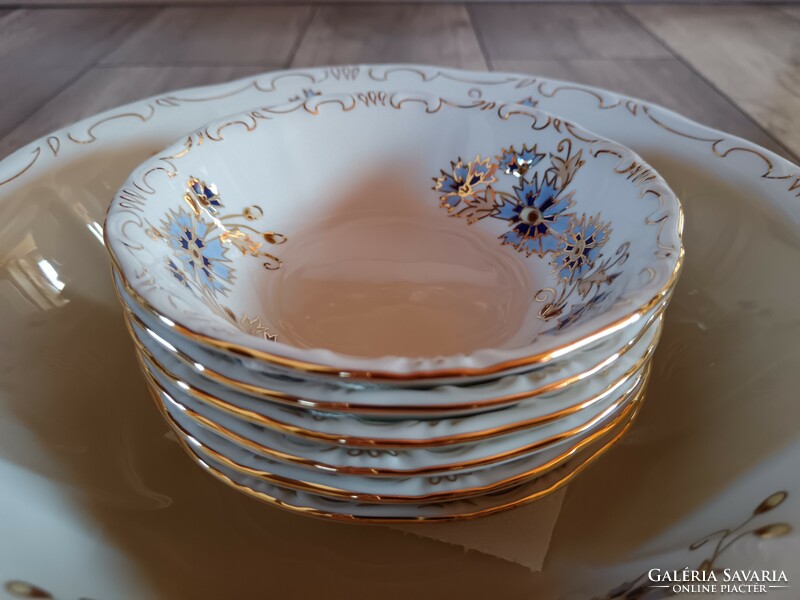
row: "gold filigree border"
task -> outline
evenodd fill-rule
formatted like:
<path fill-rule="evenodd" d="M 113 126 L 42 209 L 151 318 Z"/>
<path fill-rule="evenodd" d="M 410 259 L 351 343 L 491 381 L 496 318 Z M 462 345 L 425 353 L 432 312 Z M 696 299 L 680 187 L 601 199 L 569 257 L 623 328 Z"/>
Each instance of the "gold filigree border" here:
<path fill-rule="evenodd" d="M 563 342 L 551 350 L 511 359 L 499 360 L 487 366 L 477 367 L 458 367 L 403 370 L 369 369 L 348 369 L 289 357 L 204 333 L 169 318 L 172 327 L 182 335 L 215 348 L 264 361 L 284 368 L 339 377 L 393 381 L 416 379 L 431 379 L 488 375 L 547 362 L 607 336 L 636 321 L 659 304 L 675 285 L 683 263 L 683 247 L 681 242 L 683 215 L 680 203 L 660 176 L 650 169 L 646 178 L 633 182 L 639 186 L 641 196 L 654 195 L 659 201 L 659 208 L 644 222 L 658 226 L 656 237 L 661 252 L 654 254 L 658 264 L 663 264 L 660 286 L 650 299 L 635 302 L 631 311 L 611 323 L 570 342 Z M 217 124 L 208 125 L 165 151 L 167 155 L 152 159 L 142 172 L 137 172 L 123 187 L 120 194 L 124 202 L 116 205 L 130 217 L 118 226 L 121 247 L 130 252 L 143 249 L 126 234 L 128 227 L 141 228 L 143 224 L 140 214 L 144 199 L 134 204 L 126 201 L 139 190 L 149 195 L 155 193 L 147 178 L 161 171 L 171 178 L 177 173 L 174 161 L 205 140 L 221 141 L 225 128 L 239 126 L 251 133 L 260 122 L 300 110 L 316 116 L 321 106 L 332 103 L 346 113 L 361 105 L 368 107 L 375 104 L 368 93 L 324 96 L 303 100 L 280 107 L 265 107 L 249 111 Z M 507 121 L 512 115 L 530 118 L 532 130 L 541 130 L 551 127 L 560 133 L 568 133 L 589 144 L 592 155 L 611 154 L 619 161 L 615 168 L 618 174 L 625 174 L 625 165 L 641 161 L 630 149 L 602 138 L 591 138 L 576 125 L 533 108 L 516 105 L 500 105 L 483 99 L 462 103 L 440 97 L 396 92 L 388 96 L 377 96 L 383 106 L 400 109 L 407 103 L 422 103 L 429 114 L 445 108 L 496 111 L 498 117 Z M 126 291 L 146 310 L 162 320 L 166 319 L 128 280 L 106 227 L 104 234 L 107 249 Z M 153 275 L 138 281 L 139 287 L 160 288 Z M 113 216 L 114 201 L 109 207 L 108 217 Z M 674 215 L 666 208 L 667 201 L 672 204 Z M 668 221 L 675 222 L 668 231 L 664 228 Z M 669 232 L 670 244 L 661 239 Z M 632 304 L 631 297 L 620 299 Z M 670 266 L 672 270 L 668 274 L 663 271 Z M 652 283 L 652 278 L 643 285 Z"/>
<path fill-rule="evenodd" d="M 677 129 L 652 114 L 652 109 L 658 106 L 597 88 L 527 75 L 503 73 L 479 74 L 475 72 L 411 65 L 384 66 L 372 65 L 345 65 L 315 71 L 298 69 L 278 72 L 269 77 L 267 84 L 262 83 L 269 73 L 252 79 L 230 83 L 194 88 L 185 91 L 183 96 L 178 92 L 144 101 L 144 105 L 153 109 L 178 107 L 185 103 L 211 102 L 233 97 L 252 90 L 262 93 L 275 93 L 278 89 L 278 81 L 296 78 L 305 79 L 312 84 L 324 83 L 328 79 L 356 81 L 362 72 L 372 81 L 387 82 L 394 73 L 416 73 L 423 84 L 438 79 L 446 79 L 454 82 L 482 86 L 514 85 L 514 89 L 532 88 L 542 97 L 553 98 L 560 93 L 568 91 L 589 95 L 597 100 L 599 109 L 606 110 L 624 107 L 632 116 L 636 116 L 640 107 L 652 123 L 669 133 L 691 140 L 709 144 L 712 153 L 722 160 L 734 152 L 747 152 L 759 158 L 765 163 L 767 170 L 758 176 L 766 179 L 789 180 L 788 192 L 800 198 L 800 170 L 784 159 L 780 159 L 797 172 L 773 177 L 774 164 L 764 149 L 755 145 L 751 147 L 739 146 L 720 153 L 718 146 L 730 137 L 724 134 L 708 138 Z M 97 137 L 90 134 L 90 141 L 80 141 L 65 129 L 26 146 L 35 157 L 30 163 L 0 182 L 0 187 L 19 178 L 37 162 L 44 146 L 48 146 L 57 157 L 61 145 L 59 136 L 63 133 L 73 143 L 84 144 L 96 141 Z M 150 119 L 131 110 L 143 104 L 138 102 L 121 107 L 124 112 L 108 114 L 86 126 L 89 133 L 103 122 L 131 117 L 143 122 Z M 676 114 L 679 119 L 706 131 L 722 133 Z M 199 95 L 211 89 L 217 89 L 239 84 L 231 91 Z M 616 98 L 607 102 L 605 98 Z"/>

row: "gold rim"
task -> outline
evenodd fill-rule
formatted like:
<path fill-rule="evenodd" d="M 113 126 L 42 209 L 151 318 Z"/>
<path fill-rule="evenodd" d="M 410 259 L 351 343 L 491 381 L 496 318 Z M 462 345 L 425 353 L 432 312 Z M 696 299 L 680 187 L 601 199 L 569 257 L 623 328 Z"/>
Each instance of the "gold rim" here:
<path fill-rule="evenodd" d="M 496 374 L 500 372 L 548 362 L 605 337 L 636 321 L 652 309 L 668 295 L 676 283 L 683 264 L 684 250 L 682 242 L 683 212 L 678 197 L 678 238 L 680 242 L 676 264 L 667 281 L 653 297 L 636 310 L 608 325 L 573 342 L 536 354 L 500 362 L 486 367 L 443 369 L 402 373 L 379 370 L 372 371 L 352 370 L 345 371 L 328 366 L 285 357 L 216 338 L 197 332 L 163 315 L 145 299 L 129 284 L 109 244 L 107 227 L 103 230 L 105 245 L 111 258 L 113 271 L 118 274 L 120 283 L 141 308 L 163 322 L 172 323 L 171 327 L 180 334 L 199 343 L 241 356 L 259 360 L 295 371 L 353 379 L 364 379 L 390 382 L 395 381 L 428 380 L 444 378 L 472 377 Z"/>
<path fill-rule="evenodd" d="M 262 492 L 256 491 L 235 482 L 199 458 L 185 440 L 178 436 L 178 441 L 191 459 L 207 472 L 230 487 L 244 494 L 284 510 L 317 518 L 354 523 L 377 524 L 401 524 L 467 521 L 504 512 L 540 499 L 556 491 L 566 485 L 615 445 L 625 435 L 634 421 L 630 421 L 606 444 L 595 451 L 562 477 L 549 486 L 519 499 L 485 509 L 468 513 L 438 517 L 419 517 L 415 518 L 405 517 L 364 517 L 328 512 L 323 510 L 293 505 Z"/>
<path fill-rule="evenodd" d="M 342 445 L 364 447 L 399 448 L 445 446 L 491 438 L 499 435 L 516 432 L 553 421 L 577 412 L 590 406 L 631 379 L 638 379 L 612 406 L 616 407 L 629 395 L 630 391 L 649 370 L 649 364 L 658 341 L 657 336 L 641 359 L 625 374 L 596 395 L 577 404 L 555 412 L 519 422 L 484 430 L 421 440 L 388 438 L 375 439 L 352 436 L 331 434 L 307 429 L 278 420 L 232 404 L 213 395 L 198 389 L 185 382 L 180 382 L 159 363 L 145 348 L 137 346 L 137 356 L 147 381 L 163 392 L 169 394 L 150 372 L 151 367 L 186 393 L 196 400 L 239 418 L 272 430 L 297 436 Z M 583 429 L 575 428 L 569 435 L 580 433 Z M 643 368 L 639 372 L 635 367 Z"/>
<path fill-rule="evenodd" d="M 148 385 L 148 389 L 153 393 L 160 393 L 164 395 L 181 408 L 186 415 L 200 426 L 208 429 L 224 438 L 253 452 L 264 455 L 279 461 L 346 474 L 379 477 L 394 477 L 441 474 L 462 471 L 468 469 L 490 465 L 502 461 L 515 459 L 529 451 L 529 447 L 512 450 L 484 458 L 406 470 L 371 467 L 358 467 L 327 464 L 323 462 L 294 456 L 254 442 L 219 425 L 213 421 L 197 413 L 174 399 L 167 393 Z"/>
<path fill-rule="evenodd" d="M 175 421 L 159 400 L 155 390 L 150 389 L 151 395 L 175 433 L 196 448 L 203 454 L 242 474 L 256 478 L 278 486 L 326 497 L 379 504 L 424 504 L 466 498 L 503 491 L 516 485 L 520 485 L 545 474 L 560 466 L 575 454 L 584 449 L 616 428 L 622 423 L 634 420 L 644 397 L 644 391 L 641 387 L 636 395 L 619 415 L 615 415 L 613 421 L 567 449 L 556 457 L 533 469 L 484 486 L 476 486 L 453 491 L 426 494 L 417 496 L 388 494 L 384 495 L 352 491 L 323 484 L 294 479 L 242 465 L 202 443 Z"/>
<path fill-rule="evenodd" d="M 202 375 L 223 385 L 274 403 L 294 407 L 352 414 L 377 415 L 394 415 L 398 413 L 405 415 L 426 415 L 430 413 L 445 413 L 484 408 L 495 408 L 525 400 L 565 388 L 590 376 L 609 366 L 624 356 L 648 331 L 655 321 L 661 318 L 666 307 L 666 303 L 662 303 L 648 319 L 639 332 L 609 356 L 582 372 L 542 386 L 534 390 L 469 402 L 448 404 L 432 404 L 423 406 L 387 405 L 379 407 L 355 403 L 312 400 L 236 380 L 203 365 Z M 142 348 L 143 344 L 130 325 L 131 321 L 150 335 L 161 337 L 142 321 L 121 298 L 130 334 L 138 347 Z M 161 346 L 188 367 L 196 371 L 196 361 L 174 346 L 168 348 Z"/>

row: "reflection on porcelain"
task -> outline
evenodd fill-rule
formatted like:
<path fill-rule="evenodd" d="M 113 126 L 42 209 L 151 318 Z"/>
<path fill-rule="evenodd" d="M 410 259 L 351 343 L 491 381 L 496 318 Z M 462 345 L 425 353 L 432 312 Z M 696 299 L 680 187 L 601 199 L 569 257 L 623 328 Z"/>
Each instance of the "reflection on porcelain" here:
<path fill-rule="evenodd" d="M 200 426 L 184 414 L 183 406 L 165 393 L 153 387 L 154 396 L 161 399 L 162 406 L 172 426 L 203 453 L 234 470 L 281 486 L 310 492 L 327 497 L 353 499 L 374 503 L 428 503 L 492 493 L 499 491 L 541 475 L 559 466 L 571 456 L 612 430 L 618 423 L 630 420 L 640 397 L 638 393 L 645 384 L 646 376 L 638 381 L 627 404 L 617 413 L 612 411 L 605 414 L 593 429 L 581 432 L 569 439 L 538 448 L 516 459 L 476 470 L 470 470 L 423 476 L 381 478 L 358 476 L 324 470 L 311 470 L 295 467 L 268 458 L 235 443 L 211 430 Z"/>
<path fill-rule="evenodd" d="M 602 384 L 594 385 L 595 394 L 583 402 L 552 412 L 559 407 L 545 402 L 531 404 L 514 411 L 483 414 L 475 426 L 491 427 L 482 435 L 473 435 L 462 442 L 440 437 L 443 432 L 454 431 L 463 438 L 465 425 L 458 420 L 380 422 L 336 419 L 327 424 L 328 429 L 340 427 L 355 432 L 371 431 L 375 439 L 322 436 L 302 427 L 320 427 L 320 416 L 310 417 L 301 411 L 287 423 L 287 414 L 279 414 L 285 421 L 264 426 L 264 417 L 256 413 L 251 416 L 253 422 L 247 422 L 248 415 L 207 395 L 192 394 L 185 386 L 170 384 L 156 368 L 150 375 L 152 384 L 162 393 L 168 393 L 180 410 L 197 423 L 235 443 L 274 459 L 321 470 L 375 476 L 396 476 L 450 472 L 492 464 L 517 458 L 550 444 L 555 444 L 592 429 L 609 414 L 620 411 L 630 399 L 631 391 L 641 379 L 644 364 L 649 358 L 648 354 L 640 361 L 630 360 L 628 370 L 601 391 Z M 389 436 L 404 436 L 405 444 L 394 447 L 375 446 Z M 426 436 L 439 435 L 438 441 L 451 441 L 445 445 L 421 445 Z M 259 409 L 258 403 L 253 403 L 252 408 Z M 363 442 L 358 446 L 348 442 Z"/>
<path fill-rule="evenodd" d="M 545 474 L 528 482 L 491 494 L 428 504 L 384 504 L 331 498 L 308 492 L 286 488 L 231 468 L 204 452 L 201 444 L 192 442 L 192 438 L 180 438 L 183 445 L 203 468 L 216 477 L 239 491 L 278 507 L 310 516 L 343 521 L 371 523 L 430 523 L 468 520 L 507 511 L 541 498 L 559 489 L 620 440 L 633 422 L 629 419 L 616 426 L 595 442 L 580 450 L 567 461 Z"/>
<path fill-rule="evenodd" d="M 576 352 L 568 359 L 558 360 L 530 374 L 516 375 L 467 387 L 441 386 L 421 390 L 375 387 L 357 388 L 334 386 L 323 383 L 279 379 L 213 353 L 173 333 L 159 321 L 144 311 L 122 288 L 118 287 L 120 298 L 125 304 L 129 319 L 140 336 L 144 334 L 188 368 L 207 378 L 257 398 L 290 406 L 327 411 L 341 411 L 351 414 L 365 414 L 403 416 L 464 415 L 483 410 L 505 406 L 543 394 L 556 391 L 584 380 L 610 367 L 634 348 L 641 338 L 647 334 L 649 327 L 663 312 L 664 304 L 657 306 L 641 321 L 608 338 L 596 346 Z"/>
<path fill-rule="evenodd" d="M 655 340 L 649 336 L 640 341 L 642 353 L 629 357 L 633 364 L 624 360 L 606 371 L 575 386 L 513 405 L 507 408 L 463 417 L 447 418 L 405 419 L 353 416 L 272 404 L 227 388 L 211 380 L 206 380 L 191 371 L 156 343 L 141 337 L 140 358 L 145 361 L 146 370 L 159 386 L 173 395 L 188 396 L 198 406 L 196 410 L 202 414 L 210 409 L 216 409 L 206 417 L 216 420 L 212 415 L 222 411 L 261 428 L 311 439 L 362 447 L 449 446 L 527 430 L 527 443 L 536 443 L 542 435 L 561 436 L 577 427 L 593 422 L 610 406 L 618 406 L 621 401 L 617 395 L 635 376 L 644 355 Z M 656 327 L 651 336 L 658 334 Z"/>
<path fill-rule="evenodd" d="M 380 596 L 402 588 L 410 576 L 431 595 L 473 597 L 524 590 L 528 598 L 585 600 L 600 596 L 654 567 L 681 569 L 712 557 L 716 537 L 695 551 L 689 546 L 716 531 L 734 530 L 767 496 L 785 490 L 780 506 L 756 517 L 741 532 L 785 524 L 783 536 L 766 538 L 747 533 L 713 563 L 725 568 L 786 569 L 792 589 L 771 591 L 770 598 L 793 598 L 800 575 L 800 482 L 792 475 L 800 458 L 797 323 L 800 169 L 762 147 L 692 122 L 664 108 L 601 89 L 525 75 L 469 72 L 415 65 L 365 65 L 271 73 L 226 84 L 175 92 L 115 109 L 53 133 L 0 162 L 0 262 L 7 264 L 13 247 L 30 235 L 37 260 L 48 260 L 65 286 L 58 296 L 64 303 L 30 301 L 3 278 L 0 294 L 3 365 L 0 392 L 0 506 L 0 552 L 5 551 L 0 585 L 22 589 L 28 581 L 58 598 L 246 597 L 263 593 L 265 559 L 271 563 L 270 585 L 329 596 L 332 580 L 342 594 Z M 232 114 L 257 105 L 282 104 L 305 89 L 328 93 L 370 89 L 418 89 L 445 96 L 531 102 L 632 147 L 659 170 L 684 201 L 689 255 L 667 315 L 644 407 L 629 435 L 602 460 L 570 484 L 541 574 L 508 564 L 501 581 L 486 582 L 485 569 L 500 566 L 496 559 L 381 528 L 339 527 L 290 516 L 243 499 L 188 468 L 183 451 L 165 434 L 166 425 L 149 402 L 132 354 L 97 233 L 111 194 L 137 164 L 181 135 L 222 114 Z M 307 578 L 309 562 L 331 564 L 330 577 Z M 42 530 L 42 515 L 48 515 L 47 543 L 30 533 Z M 365 561 L 383 573 L 380 578 L 364 576 Z"/>
<path fill-rule="evenodd" d="M 105 234 L 112 257 L 128 292 L 175 331 L 209 346 L 262 360 L 267 365 L 331 375 L 346 373 L 348 379 L 396 379 L 416 382 L 445 377 L 485 375 L 513 367 L 543 363 L 595 342 L 637 320 L 665 297 L 674 285 L 682 254 L 680 206 L 671 190 L 653 169 L 628 149 L 536 109 L 520 105 L 500 105 L 489 111 L 485 102 L 463 102 L 417 93 L 392 93 L 368 102 L 359 94 L 322 95 L 277 108 L 261 108 L 209 124 L 138 167 L 116 195 L 107 215 Z M 310 209 L 320 223 L 339 213 L 349 222 L 364 218 L 367 210 L 391 223 L 399 202 L 408 222 L 448 228 L 425 198 L 434 195 L 425 182 L 431 171 L 457 153 L 488 146 L 503 149 L 497 159 L 458 160 L 435 181 L 441 203 L 451 214 L 475 224 L 471 237 L 484 230 L 502 239 L 489 258 L 494 265 L 512 264 L 524 269 L 537 302 L 527 302 L 509 338 L 454 356 L 436 356 L 425 349 L 426 340 L 447 338 L 438 331 L 439 308 L 426 307 L 427 290 L 414 301 L 413 317 L 397 318 L 399 325 L 416 333 L 419 356 L 358 357 L 341 354 L 334 348 L 299 346 L 264 339 L 264 331 L 280 329 L 281 315 L 273 313 L 287 284 L 247 262 L 253 254 L 264 256 L 260 243 L 236 219 L 248 214 L 261 221 L 267 213 L 271 224 L 289 236 L 285 254 L 307 243 L 298 231 Z M 397 166 L 403 174 L 407 196 L 367 195 L 368 205 L 338 197 L 330 182 L 353 165 L 360 165 L 355 177 Z M 377 286 L 381 289 L 406 276 L 393 275 L 396 264 L 407 252 L 401 238 L 386 234 L 387 263 L 375 263 L 375 273 L 341 270 L 342 286 Z M 433 276 L 439 288 L 473 286 L 469 264 L 449 264 L 446 274 L 423 262 L 410 261 L 420 282 Z M 257 208 L 249 203 L 263 193 L 263 172 L 253 160 L 270 165 L 270 193 Z M 351 319 L 351 329 L 341 333 L 357 339 L 364 311 L 355 316 L 331 315 L 330 320 Z M 313 170 L 306 169 L 309 148 L 330 158 Z M 480 140 L 440 134 L 444 132 L 481 131 Z M 242 320 L 258 323 L 259 336 L 243 333 Z M 498 172 L 503 160 L 521 164 L 512 173 Z M 526 151 L 522 158 L 508 157 L 515 141 Z M 453 318 L 462 310 L 457 303 L 446 311 Z M 377 322 L 391 325 L 395 319 L 381 314 Z M 414 245 L 426 245 L 425 237 L 414 238 Z M 525 292 L 521 288 L 510 292 L 510 299 Z M 359 143 L 339 144 L 355 135 Z M 323 318 L 311 308 L 307 318 Z M 354 301 L 354 296 L 344 294 L 342 302 Z M 286 262 L 283 269 L 302 267 Z"/>

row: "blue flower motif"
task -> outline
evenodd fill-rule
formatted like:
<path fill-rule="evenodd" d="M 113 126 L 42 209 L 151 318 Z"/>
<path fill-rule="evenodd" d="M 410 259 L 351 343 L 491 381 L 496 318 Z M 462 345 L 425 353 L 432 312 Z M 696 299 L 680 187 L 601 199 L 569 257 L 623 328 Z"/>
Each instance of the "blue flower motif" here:
<path fill-rule="evenodd" d="M 594 266 L 594 262 L 600 250 L 607 240 L 610 230 L 609 225 L 600 221 L 598 214 L 587 220 L 585 214 L 578 219 L 571 219 L 569 228 L 563 233 L 563 243 L 553 258 L 552 263 L 561 278 L 571 281 L 580 278 Z"/>
<path fill-rule="evenodd" d="M 301 100 L 307 100 L 316 96 L 320 96 L 323 92 L 316 90 L 312 88 L 302 88 L 302 95 L 295 95 L 289 98 L 288 102 L 293 102 Z"/>
<path fill-rule="evenodd" d="M 601 304 L 610 296 L 609 290 L 596 295 L 582 304 L 573 305 L 568 313 L 558 319 L 557 326 L 545 333 L 555 332 L 562 329 L 568 325 L 575 323 Z"/>
<path fill-rule="evenodd" d="M 497 158 L 500 167 L 506 174 L 510 174 L 519 177 L 525 175 L 530 168 L 537 165 L 545 156 L 545 153 L 536 153 L 536 145 L 529 149 L 523 144 L 522 152 L 517 152 L 512 145 L 508 150 L 505 149 L 501 150 L 501 155 Z"/>
<path fill-rule="evenodd" d="M 491 164 L 489 158 L 482 161 L 478 155 L 475 160 L 465 163 L 460 159 L 456 162 L 451 162 L 452 173 L 441 171 L 441 176 L 435 179 L 436 183 L 434 190 L 441 192 L 441 205 L 451 211 L 463 201 L 468 202 L 495 180 L 494 174 L 498 166 Z"/>
<path fill-rule="evenodd" d="M 188 289 L 192 289 L 186 277 L 182 270 L 178 267 L 172 259 L 168 259 L 168 267 L 171 273 L 180 284 Z"/>
<path fill-rule="evenodd" d="M 538 106 L 539 102 L 533 96 L 529 96 L 514 103 L 534 108 Z"/>
<path fill-rule="evenodd" d="M 176 251 L 176 256 L 183 265 L 183 270 L 193 277 L 204 289 L 209 289 L 212 293 L 228 291 L 223 282 L 231 283 L 233 278 L 233 270 L 225 264 L 230 261 L 225 255 L 227 250 L 222 244 L 219 237 L 208 239 L 211 228 L 208 223 L 199 218 L 195 220 L 192 216 L 181 209 L 178 213 L 170 212 L 164 225 L 170 246 Z"/>
<path fill-rule="evenodd" d="M 571 196 L 560 196 L 561 191 L 556 185 L 556 179 L 552 177 L 544 179 L 544 183 L 540 186 L 537 172 L 530 182 L 523 180 L 521 188 L 513 188 L 517 198 L 516 202 L 508 201 L 500 205 L 493 217 L 509 221 L 514 230 L 499 236 L 503 243 L 512 245 L 519 251 L 525 251 L 528 256 L 535 253 L 542 257 L 549 252 L 555 252 L 559 246 L 559 239 L 567 222 L 567 215 L 562 214 L 572 205 Z"/>
<path fill-rule="evenodd" d="M 201 208 L 205 209 L 213 215 L 217 214 L 222 205 L 221 199 L 216 188 L 213 184 L 208 184 L 196 178 L 192 177 L 188 180 L 188 188 L 186 192 L 185 199 L 195 213 L 199 214 Z"/>

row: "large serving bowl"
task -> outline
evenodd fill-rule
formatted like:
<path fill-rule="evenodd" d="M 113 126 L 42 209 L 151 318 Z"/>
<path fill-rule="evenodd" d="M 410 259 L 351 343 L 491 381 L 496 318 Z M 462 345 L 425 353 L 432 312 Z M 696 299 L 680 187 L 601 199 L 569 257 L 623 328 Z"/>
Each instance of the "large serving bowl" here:
<path fill-rule="evenodd" d="M 210 124 L 140 166 L 116 195 L 106 219 L 106 241 L 125 291 L 180 339 L 241 360 L 250 359 L 247 368 L 280 375 L 388 382 L 465 382 L 535 369 L 597 343 L 644 318 L 670 293 L 681 264 L 681 213 L 678 201 L 660 177 L 632 151 L 529 106 L 461 104 L 427 94 L 373 94 L 321 96 L 281 107 L 258 109 Z M 389 313 L 372 314 L 360 303 L 391 297 L 398 281 L 421 292 L 398 308 L 388 301 Z M 383 357 L 364 351 L 364 345 L 382 350 Z M 331 298 L 332 313 L 318 297 Z"/>

